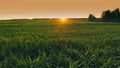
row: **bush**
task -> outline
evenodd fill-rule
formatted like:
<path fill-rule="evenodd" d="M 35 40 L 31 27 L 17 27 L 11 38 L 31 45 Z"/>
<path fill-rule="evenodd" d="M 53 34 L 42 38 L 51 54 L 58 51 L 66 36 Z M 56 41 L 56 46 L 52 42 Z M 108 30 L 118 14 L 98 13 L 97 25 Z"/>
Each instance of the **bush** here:
<path fill-rule="evenodd" d="M 88 21 L 95 21 L 96 19 L 96 17 L 92 14 L 90 14 L 88 19 L 90 20 Z"/>

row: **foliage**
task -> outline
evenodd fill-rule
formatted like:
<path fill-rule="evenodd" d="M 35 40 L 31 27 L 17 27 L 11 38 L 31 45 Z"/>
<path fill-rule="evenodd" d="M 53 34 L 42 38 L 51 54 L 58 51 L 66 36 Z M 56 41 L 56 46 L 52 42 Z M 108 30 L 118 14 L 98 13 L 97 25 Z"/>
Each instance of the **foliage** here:
<path fill-rule="evenodd" d="M 90 14 L 88 18 L 90 22 L 91 21 L 95 21 L 96 19 L 96 17 L 92 14 Z"/>
<path fill-rule="evenodd" d="M 102 15 L 102 17 L 101 17 L 103 21 L 112 22 L 120 22 L 120 12 L 118 7 L 117 9 L 116 9 L 112 11 L 108 10 L 103 12 Z"/>

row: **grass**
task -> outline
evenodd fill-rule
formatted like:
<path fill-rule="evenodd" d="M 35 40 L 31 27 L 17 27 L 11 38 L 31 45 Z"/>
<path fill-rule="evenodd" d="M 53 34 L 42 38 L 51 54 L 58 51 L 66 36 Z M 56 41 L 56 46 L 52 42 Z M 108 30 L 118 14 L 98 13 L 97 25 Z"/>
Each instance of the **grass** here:
<path fill-rule="evenodd" d="M 120 23 L 115 23 L 93 22 L 89 22 L 85 21 L 75 20 L 63 25 L 59 24 L 57 21 L 47 20 L 8 20 L 4 21 L 0 21 L 0 68 L 89 68 L 116 68 L 120 67 Z"/>

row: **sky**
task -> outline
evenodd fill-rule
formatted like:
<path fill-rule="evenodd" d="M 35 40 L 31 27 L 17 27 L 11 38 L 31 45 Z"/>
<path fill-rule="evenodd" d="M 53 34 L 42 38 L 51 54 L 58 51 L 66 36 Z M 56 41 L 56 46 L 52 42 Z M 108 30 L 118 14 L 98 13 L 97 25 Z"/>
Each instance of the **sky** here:
<path fill-rule="evenodd" d="M 88 17 L 89 14 L 93 14 L 97 17 L 101 17 L 100 16 L 102 12 L 103 11 L 108 9 L 112 10 L 116 8 L 120 8 L 120 0 L 0 0 L 0 19 L 11 19 L 28 18 L 51 18 L 55 17 L 60 18 L 83 18 Z"/>

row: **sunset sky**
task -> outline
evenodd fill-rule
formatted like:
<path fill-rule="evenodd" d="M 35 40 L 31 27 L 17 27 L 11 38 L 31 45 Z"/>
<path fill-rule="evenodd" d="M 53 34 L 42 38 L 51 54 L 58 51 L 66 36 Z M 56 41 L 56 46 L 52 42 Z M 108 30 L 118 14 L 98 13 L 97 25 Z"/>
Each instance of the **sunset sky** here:
<path fill-rule="evenodd" d="M 120 0 L 0 0 L 0 19 L 6 19 L 23 18 L 39 18 L 37 17 L 41 18 L 44 17 L 44 18 L 48 17 L 52 18 L 50 17 L 72 17 L 70 18 L 76 17 L 74 18 L 89 17 L 87 16 L 91 13 L 98 17 L 100 17 L 102 11 L 107 9 L 111 9 L 112 10 L 116 8 L 120 8 Z"/>

